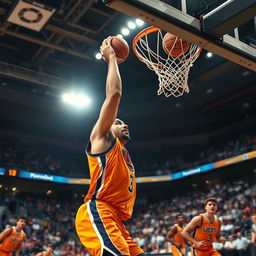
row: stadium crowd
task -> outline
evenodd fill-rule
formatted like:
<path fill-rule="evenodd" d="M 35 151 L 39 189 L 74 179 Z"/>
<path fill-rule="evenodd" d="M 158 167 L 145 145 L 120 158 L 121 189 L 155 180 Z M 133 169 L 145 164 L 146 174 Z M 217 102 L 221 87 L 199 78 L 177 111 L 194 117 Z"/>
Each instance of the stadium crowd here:
<path fill-rule="evenodd" d="M 151 147 L 146 145 L 144 150 L 132 148 L 131 155 L 137 171 L 137 176 L 158 175 L 174 173 L 181 170 L 193 168 L 203 164 L 209 163 L 234 156 L 251 151 L 256 150 L 256 138 L 255 134 L 247 134 L 230 137 L 224 140 L 217 141 L 214 139 L 206 143 L 201 143 L 179 147 L 172 147 L 169 143 L 168 146 L 159 145 L 161 146 L 152 145 Z M 88 177 L 88 171 L 86 163 L 86 157 L 78 157 L 81 153 L 77 154 L 74 152 L 68 152 L 52 146 L 47 147 L 28 140 L 13 140 L 0 138 L 0 167 L 7 168 L 15 168 L 35 172 L 59 175 L 71 177 Z"/>
<path fill-rule="evenodd" d="M 84 169 L 82 172 L 82 167 L 78 165 L 80 163 L 74 153 L 65 151 L 66 150 L 49 145 L 41 145 L 36 143 L 31 140 L 27 139 L 16 140 L 4 138 L 0 138 L 0 165 L 4 168 L 19 169 L 34 172 L 45 173 L 55 175 L 78 177 L 84 176 Z"/>
<path fill-rule="evenodd" d="M 228 181 L 214 186 L 208 191 L 189 191 L 181 195 L 174 195 L 167 200 L 160 201 L 156 203 L 150 202 L 150 198 L 142 197 L 137 199 L 133 218 L 127 222 L 127 228 L 138 243 L 147 253 L 169 253 L 169 245 L 165 240 L 168 229 L 174 222 L 175 217 L 178 213 L 182 213 L 190 220 L 194 216 L 202 212 L 204 199 L 210 195 L 217 196 L 219 208 L 218 214 L 219 218 L 223 220 L 222 233 L 228 240 L 224 245 L 220 244 L 214 244 L 215 248 L 221 251 L 224 256 L 251 256 L 254 249 L 255 251 L 256 240 L 253 244 L 251 240 L 252 227 L 256 224 L 255 218 L 253 224 L 251 216 L 255 213 L 256 205 L 256 184 L 249 180 L 243 179 L 233 181 Z M 0 204 L 1 230 L 8 226 L 15 225 L 16 220 L 16 216 L 27 216 L 28 222 L 25 231 L 27 235 L 27 240 L 22 244 L 21 256 L 35 255 L 38 251 L 42 251 L 48 244 L 54 244 L 54 254 L 62 256 L 88 256 L 86 249 L 81 245 L 75 233 L 74 224 L 74 220 L 77 209 L 82 199 L 77 197 L 70 200 L 64 198 L 60 199 L 50 195 L 42 195 L 26 193 L 19 193 L 8 190 L 3 185 L 1 189 Z"/>
<path fill-rule="evenodd" d="M 143 150 L 141 148 L 137 150 L 133 148 L 132 152 L 132 158 L 139 173 L 145 173 L 153 175 L 171 174 L 182 170 L 189 169 L 205 164 L 228 158 L 251 151 L 256 150 L 256 136 L 254 133 L 250 134 L 228 136 L 221 139 L 213 138 L 206 143 L 201 143 L 200 140 L 195 143 L 179 146 L 168 143 L 168 145 L 160 144 L 159 146 L 155 144 L 151 146 L 147 145 L 147 149 Z"/>

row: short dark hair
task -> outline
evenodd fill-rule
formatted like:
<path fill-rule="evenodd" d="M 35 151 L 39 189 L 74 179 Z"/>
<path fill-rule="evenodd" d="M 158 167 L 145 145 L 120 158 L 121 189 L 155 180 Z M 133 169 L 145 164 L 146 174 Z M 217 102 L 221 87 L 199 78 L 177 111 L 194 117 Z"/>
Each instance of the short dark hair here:
<path fill-rule="evenodd" d="M 208 202 L 215 202 L 217 205 L 217 199 L 214 197 L 209 197 L 211 198 L 207 198 L 204 202 L 204 208 L 206 206 Z"/>
<path fill-rule="evenodd" d="M 184 217 L 184 215 L 180 213 L 178 214 L 177 214 L 175 218 L 177 219 L 181 216 Z"/>
<path fill-rule="evenodd" d="M 17 222 L 18 221 L 21 219 L 26 221 L 27 224 L 28 220 L 27 217 L 21 216 L 17 218 Z"/>
<path fill-rule="evenodd" d="M 48 244 L 47 248 L 48 247 L 51 247 L 53 250 L 54 248 L 53 244 Z"/>

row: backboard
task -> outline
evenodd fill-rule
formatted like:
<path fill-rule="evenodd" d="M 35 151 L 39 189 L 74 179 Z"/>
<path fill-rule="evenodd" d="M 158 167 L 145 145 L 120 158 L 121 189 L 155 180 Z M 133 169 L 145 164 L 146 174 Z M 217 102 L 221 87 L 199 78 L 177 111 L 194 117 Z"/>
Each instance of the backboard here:
<path fill-rule="evenodd" d="M 205 0 L 167 0 L 163 1 L 155 0 L 102 0 L 106 5 L 125 14 L 139 18 L 150 24 L 173 34 L 191 42 L 209 51 L 225 58 L 251 70 L 256 71 L 256 40 L 255 36 L 256 24 L 256 19 L 254 16 L 256 12 L 256 0 L 221 0 L 217 1 Z M 244 35 L 242 40 L 239 29 L 246 25 L 244 31 L 251 32 L 247 35 Z"/>

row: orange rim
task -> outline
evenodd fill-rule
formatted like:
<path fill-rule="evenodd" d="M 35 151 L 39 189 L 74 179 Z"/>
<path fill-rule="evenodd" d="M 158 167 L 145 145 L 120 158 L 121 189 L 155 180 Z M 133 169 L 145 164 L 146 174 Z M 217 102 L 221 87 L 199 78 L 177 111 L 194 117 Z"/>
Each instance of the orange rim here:
<path fill-rule="evenodd" d="M 134 39 L 132 44 L 133 50 L 135 54 L 138 58 L 141 61 L 146 63 L 147 62 L 144 58 L 143 59 L 137 51 L 136 46 L 139 40 L 145 36 L 152 33 L 160 30 L 159 28 L 152 26 L 149 27 L 144 29 L 136 35 Z M 157 66 L 161 64 L 153 63 L 152 61 L 152 64 L 157 65 Z"/>
<path fill-rule="evenodd" d="M 139 40 L 145 36 L 154 32 L 158 31 L 162 30 L 161 29 L 154 26 L 150 26 L 150 27 L 144 29 L 136 35 L 133 41 L 132 46 L 134 52 L 138 59 L 143 62 L 145 63 L 149 62 L 148 63 L 158 66 L 162 66 L 162 64 L 151 62 L 147 61 L 142 57 L 140 55 L 137 51 L 136 46 Z M 194 59 L 201 53 L 202 49 L 201 46 L 200 48 L 199 46 L 195 54 L 188 59 L 186 60 L 189 61 Z"/>

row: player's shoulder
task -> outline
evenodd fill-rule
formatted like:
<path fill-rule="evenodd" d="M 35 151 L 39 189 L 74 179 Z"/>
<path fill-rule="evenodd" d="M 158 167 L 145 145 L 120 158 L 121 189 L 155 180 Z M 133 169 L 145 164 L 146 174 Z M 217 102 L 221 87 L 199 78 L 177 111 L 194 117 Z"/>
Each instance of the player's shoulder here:
<path fill-rule="evenodd" d="M 200 227 L 202 225 L 203 221 L 203 216 L 200 214 L 192 218 L 191 223 L 192 223 L 198 227 Z"/>
<path fill-rule="evenodd" d="M 5 229 L 5 233 L 8 235 L 11 235 L 13 232 L 14 231 L 14 227 L 8 227 Z"/>
<path fill-rule="evenodd" d="M 203 215 L 201 214 L 198 215 L 192 218 L 192 221 L 202 221 L 203 217 Z"/>
<path fill-rule="evenodd" d="M 175 224 L 171 226 L 170 230 L 174 230 L 178 229 L 178 224 L 176 222 Z"/>
<path fill-rule="evenodd" d="M 12 234 L 13 230 L 12 227 L 8 227 L 4 229 L 1 233 L 2 238 L 4 239 L 8 237 Z"/>

